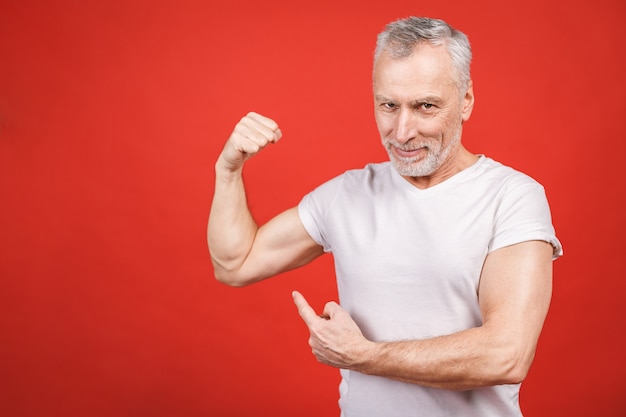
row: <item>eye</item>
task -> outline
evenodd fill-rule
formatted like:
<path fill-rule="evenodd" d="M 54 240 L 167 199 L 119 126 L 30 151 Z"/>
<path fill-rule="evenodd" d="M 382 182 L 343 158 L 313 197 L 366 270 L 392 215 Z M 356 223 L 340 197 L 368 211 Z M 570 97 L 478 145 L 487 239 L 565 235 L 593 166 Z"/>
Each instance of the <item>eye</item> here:
<path fill-rule="evenodd" d="M 393 110 L 397 108 L 397 106 L 395 103 L 391 102 L 385 102 L 380 105 L 386 110 Z"/>
<path fill-rule="evenodd" d="M 433 104 L 429 103 L 420 103 L 420 107 L 425 110 L 429 110 L 433 108 L 434 106 Z"/>

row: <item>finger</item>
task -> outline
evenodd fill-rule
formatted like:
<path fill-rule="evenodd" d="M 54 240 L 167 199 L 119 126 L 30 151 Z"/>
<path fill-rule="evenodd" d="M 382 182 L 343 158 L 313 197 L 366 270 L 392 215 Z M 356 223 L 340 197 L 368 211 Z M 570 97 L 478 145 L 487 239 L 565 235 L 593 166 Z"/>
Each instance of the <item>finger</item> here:
<path fill-rule="evenodd" d="M 275 131 L 278 127 L 278 123 L 273 120 L 269 118 L 259 114 L 255 112 L 251 112 L 246 115 L 246 118 L 248 118 L 255 121 L 256 122 L 265 126 L 272 131 Z"/>
<path fill-rule="evenodd" d="M 274 139 L 273 141 L 274 143 L 279 141 L 282 137 L 282 132 L 280 128 L 277 128 L 274 132 Z"/>
<path fill-rule="evenodd" d="M 282 136 L 282 132 L 279 127 L 277 123 L 273 120 L 257 113 L 251 112 L 245 117 L 249 120 L 253 121 L 258 128 L 259 132 L 260 131 L 269 138 L 271 142 L 277 142 Z"/>
<path fill-rule="evenodd" d="M 301 317 L 309 328 L 315 321 L 320 319 L 320 318 L 309 304 L 302 294 L 297 291 L 293 291 L 292 294 L 294 302 L 296 306 Z"/>
<path fill-rule="evenodd" d="M 240 121 L 239 125 L 241 133 L 242 134 L 251 140 L 255 141 L 258 145 L 265 145 L 269 142 L 274 142 L 276 139 L 276 132 L 265 125 L 254 120 L 246 117 Z"/>
<path fill-rule="evenodd" d="M 274 133 L 259 125 L 256 125 L 252 122 L 248 120 L 242 120 L 236 127 L 231 138 L 234 148 L 241 152 L 246 153 L 251 155 L 255 154 L 274 140 Z"/>
<path fill-rule="evenodd" d="M 343 312 L 344 310 L 340 305 L 333 301 L 327 303 L 326 304 L 323 311 L 323 315 L 330 318 L 334 317 L 339 313 Z"/>

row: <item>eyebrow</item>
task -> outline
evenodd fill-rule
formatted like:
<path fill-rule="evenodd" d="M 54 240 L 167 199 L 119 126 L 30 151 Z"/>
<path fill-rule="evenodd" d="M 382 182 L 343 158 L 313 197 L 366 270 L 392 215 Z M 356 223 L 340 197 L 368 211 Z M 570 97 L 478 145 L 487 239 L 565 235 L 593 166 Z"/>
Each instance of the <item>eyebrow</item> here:
<path fill-rule="evenodd" d="M 387 97 L 380 95 L 375 95 L 375 97 L 374 97 L 376 102 L 383 102 L 390 101 L 394 101 Z"/>
<path fill-rule="evenodd" d="M 431 95 L 411 100 L 410 103 L 412 105 L 418 105 L 424 103 L 429 103 L 439 105 L 444 102 L 440 97 Z M 396 100 L 380 95 L 375 95 L 375 102 L 396 102 Z"/>
<path fill-rule="evenodd" d="M 428 103 L 436 105 L 440 105 L 443 101 L 440 97 L 434 96 L 425 96 L 425 97 L 413 100 L 411 102 L 412 105 L 418 105 L 424 103 Z"/>

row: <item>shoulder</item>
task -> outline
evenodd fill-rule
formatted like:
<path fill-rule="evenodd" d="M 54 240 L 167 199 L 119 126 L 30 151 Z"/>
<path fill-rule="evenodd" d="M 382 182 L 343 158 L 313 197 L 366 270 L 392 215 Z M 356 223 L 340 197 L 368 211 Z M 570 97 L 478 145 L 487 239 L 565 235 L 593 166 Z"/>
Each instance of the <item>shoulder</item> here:
<path fill-rule="evenodd" d="M 380 190 L 385 190 L 391 179 L 391 163 L 371 163 L 362 168 L 349 170 L 323 183 L 304 196 L 300 204 L 302 209 L 306 207 L 313 208 L 320 212 L 326 212 L 335 207 L 348 207 L 363 201 L 370 201 L 380 193 Z"/>
<path fill-rule="evenodd" d="M 381 188 L 378 184 L 387 174 L 388 168 L 385 163 L 369 164 L 362 168 L 349 170 L 325 182 L 303 197 L 298 206 L 300 218 L 306 230 L 315 242 L 323 246 L 325 251 L 330 251 L 331 247 L 327 237 L 333 228 L 329 224 L 341 225 L 343 221 L 337 221 L 338 218 L 345 219 L 355 215 L 363 213 L 363 208 L 367 207 L 375 193 L 374 188 Z"/>
<path fill-rule="evenodd" d="M 372 163 L 368 164 L 362 168 L 348 170 L 341 174 L 329 180 L 322 184 L 314 190 L 315 193 L 324 192 L 335 191 L 339 189 L 356 190 L 366 190 L 377 184 L 388 182 L 390 180 L 392 167 L 390 162 L 384 162 L 380 163 Z"/>
<path fill-rule="evenodd" d="M 340 177 L 344 177 L 345 180 L 350 181 L 360 181 L 369 180 L 373 179 L 380 180 L 384 179 L 391 171 L 393 169 L 391 163 L 387 161 L 387 162 L 374 163 L 370 163 L 366 165 L 362 168 L 349 170 L 343 173 Z"/>
<path fill-rule="evenodd" d="M 522 188 L 534 188 L 539 190 L 543 190 L 543 186 L 539 182 L 529 175 L 525 173 L 485 156 L 482 156 L 480 163 L 476 170 L 476 178 L 486 183 L 492 189 L 499 189 L 505 191 L 509 191 Z"/>

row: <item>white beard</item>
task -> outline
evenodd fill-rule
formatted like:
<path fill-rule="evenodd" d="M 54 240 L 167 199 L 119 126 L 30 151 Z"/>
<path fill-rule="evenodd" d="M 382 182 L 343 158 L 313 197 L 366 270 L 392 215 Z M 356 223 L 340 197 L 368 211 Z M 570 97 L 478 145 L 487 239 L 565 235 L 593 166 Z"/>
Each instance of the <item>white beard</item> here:
<path fill-rule="evenodd" d="M 385 141 L 385 148 L 394 167 L 400 175 L 408 177 L 424 177 L 432 175 L 448 158 L 451 152 L 456 146 L 460 140 L 460 131 L 451 142 L 444 147 L 440 142 L 424 142 L 417 144 L 407 143 L 403 146 L 396 146 L 399 148 L 408 151 L 424 147 L 427 151 L 427 155 L 421 160 L 417 161 L 413 158 L 399 158 L 392 150 L 394 144 L 389 141 Z"/>

